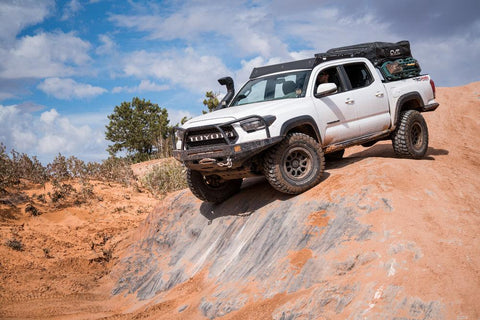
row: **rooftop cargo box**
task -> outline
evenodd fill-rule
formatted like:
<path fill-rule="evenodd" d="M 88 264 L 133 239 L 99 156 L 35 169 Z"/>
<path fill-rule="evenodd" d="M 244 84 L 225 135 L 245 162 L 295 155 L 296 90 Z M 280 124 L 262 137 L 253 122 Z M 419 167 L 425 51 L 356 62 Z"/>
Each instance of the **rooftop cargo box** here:
<path fill-rule="evenodd" d="M 385 79 L 390 81 L 397 80 L 418 75 L 421 70 L 417 61 L 412 58 L 409 41 L 404 40 L 396 43 L 382 42 L 373 42 L 335 48 L 329 50 L 325 53 L 317 53 L 314 58 L 307 59 L 253 68 L 250 78 L 251 79 L 277 72 L 281 72 L 298 69 L 312 69 L 320 63 L 327 61 L 345 58 L 362 57 L 369 59 L 375 66 L 380 69 Z M 395 70 L 390 70 L 392 66 L 388 62 L 395 62 Z M 413 59 L 416 63 L 412 64 Z"/>
<path fill-rule="evenodd" d="M 409 41 L 404 40 L 396 43 L 382 42 L 375 42 L 365 43 L 349 46 L 334 48 L 327 51 L 326 54 L 317 54 L 316 58 L 325 58 L 325 60 L 354 57 L 364 57 L 370 60 L 375 66 L 379 66 L 386 61 L 390 61 L 398 59 L 402 59 L 412 57 L 410 47 Z"/>

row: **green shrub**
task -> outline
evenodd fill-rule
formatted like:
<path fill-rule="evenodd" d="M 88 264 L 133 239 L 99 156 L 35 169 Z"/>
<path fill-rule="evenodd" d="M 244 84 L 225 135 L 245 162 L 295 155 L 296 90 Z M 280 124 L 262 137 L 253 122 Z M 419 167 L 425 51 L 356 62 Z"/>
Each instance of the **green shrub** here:
<path fill-rule="evenodd" d="M 46 168 L 40 163 L 36 157 L 29 158 L 27 154 L 21 154 L 14 150 L 10 151 L 11 157 L 6 152 L 6 147 L 0 142 L 0 187 L 6 187 L 20 184 L 20 179 L 25 179 L 33 182 L 34 183 L 44 183 L 49 180 Z"/>
<path fill-rule="evenodd" d="M 133 184 L 135 180 L 134 174 L 131 168 L 131 162 L 127 159 L 111 157 L 102 162 L 96 170 L 95 174 L 95 178 L 99 180 L 115 182 L 120 183 L 124 185 L 129 186 Z"/>
<path fill-rule="evenodd" d="M 8 240 L 5 245 L 13 249 L 14 250 L 19 251 L 23 251 L 24 249 L 24 247 L 21 241 L 17 240 L 13 239 L 15 240 Z"/>
<path fill-rule="evenodd" d="M 168 192 L 179 190 L 183 189 L 187 187 L 185 176 L 184 168 L 178 162 L 174 161 L 164 161 L 161 165 L 157 165 L 144 176 L 141 180 L 142 184 L 153 194 L 164 194 Z"/>
<path fill-rule="evenodd" d="M 61 181 L 66 180 L 71 178 L 71 176 L 68 169 L 67 160 L 64 156 L 59 153 L 50 164 L 47 165 L 47 170 L 50 177 L 54 180 Z"/>
<path fill-rule="evenodd" d="M 60 182 L 58 180 L 54 179 L 52 182 L 53 189 L 53 193 L 48 193 L 53 203 L 56 203 L 67 199 L 72 193 L 76 193 L 77 192 L 73 186 L 69 184 Z"/>
<path fill-rule="evenodd" d="M 74 156 L 70 156 L 66 161 L 67 162 L 67 166 L 70 177 L 75 178 L 85 179 L 88 175 L 87 166 L 84 161 L 79 159 Z"/>

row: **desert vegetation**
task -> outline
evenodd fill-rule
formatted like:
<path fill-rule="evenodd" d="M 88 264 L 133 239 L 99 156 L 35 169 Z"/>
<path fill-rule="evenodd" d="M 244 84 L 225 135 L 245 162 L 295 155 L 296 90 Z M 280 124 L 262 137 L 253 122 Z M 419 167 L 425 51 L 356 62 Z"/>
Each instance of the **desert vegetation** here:
<path fill-rule="evenodd" d="M 96 195 L 94 185 L 99 184 L 107 185 L 114 183 L 126 188 L 131 188 L 139 192 L 146 191 L 158 198 L 169 192 L 186 188 L 183 167 L 177 162 L 170 158 L 164 159 L 141 176 L 135 176 L 132 167 L 133 159 L 127 158 L 118 158 L 113 156 L 101 162 L 86 162 L 74 156 L 66 157 L 59 153 L 50 164 L 43 166 L 35 156 L 31 157 L 13 150 L 7 152 L 6 147 L 0 142 L 0 205 L 1 219 L 14 218 L 20 207 L 28 214 L 32 216 L 40 215 L 42 210 L 38 208 L 48 206 L 55 208 L 71 206 L 78 206 L 92 200 L 102 200 L 100 196 Z M 45 192 L 27 195 L 24 191 L 34 186 L 38 187 Z M 18 245 L 8 246 L 18 248 Z"/>

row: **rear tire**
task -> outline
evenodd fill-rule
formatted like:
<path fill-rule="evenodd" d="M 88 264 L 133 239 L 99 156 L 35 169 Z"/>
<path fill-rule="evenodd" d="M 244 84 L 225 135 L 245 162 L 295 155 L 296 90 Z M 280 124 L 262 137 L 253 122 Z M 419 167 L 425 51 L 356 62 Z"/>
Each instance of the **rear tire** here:
<path fill-rule="evenodd" d="M 426 154 L 428 147 L 428 129 L 425 121 L 422 115 L 417 110 L 408 110 L 401 113 L 398 125 L 393 134 L 392 139 L 393 147 L 396 155 L 402 157 L 407 157 L 415 159 L 420 159 Z"/>
<path fill-rule="evenodd" d="M 310 136 L 300 133 L 294 133 L 289 135 L 281 142 L 270 150 L 266 155 L 264 159 L 264 172 L 267 179 L 272 186 L 278 191 L 289 194 L 299 194 L 311 188 L 319 183 L 325 166 L 324 154 L 319 144 Z"/>
<path fill-rule="evenodd" d="M 187 183 L 192 193 L 198 198 L 203 201 L 215 203 L 220 203 L 237 193 L 240 189 L 243 179 L 224 180 L 216 175 L 203 176 L 200 172 L 189 169 L 187 169 Z"/>

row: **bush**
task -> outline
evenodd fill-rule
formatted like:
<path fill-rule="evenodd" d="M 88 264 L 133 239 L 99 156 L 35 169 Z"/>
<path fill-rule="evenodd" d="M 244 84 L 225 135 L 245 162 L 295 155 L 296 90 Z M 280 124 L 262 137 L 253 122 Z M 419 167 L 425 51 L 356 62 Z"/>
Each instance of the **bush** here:
<path fill-rule="evenodd" d="M 29 158 L 27 154 L 21 154 L 13 150 L 11 151 L 12 157 L 12 162 L 18 177 L 23 179 L 27 179 L 35 183 L 44 183 L 48 180 L 48 176 L 46 168 L 40 163 L 36 157 Z"/>
<path fill-rule="evenodd" d="M 30 158 L 28 155 L 19 153 L 14 150 L 10 151 L 11 155 L 7 154 L 5 145 L 0 142 L 0 189 L 17 185 L 21 183 L 23 179 L 31 182 L 43 184 L 51 180 L 58 192 L 54 194 L 52 200 L 56 201 L 60 199 L 67 190 L 61 188 L 62 182 L 73 179 L 78 179 L 83 183 L 82 195 L 86 198 L 91 197 L 93 192 L 93 187 L 88 184 L 88 180 L 93 179 L 109 182 L 116 182 L 128 186 L 135 184 L 135 178 L 131 168 L 132 160 L 123 158 L 111 157 L 99 163 L 93 162 L 86 163 L 74 156 L 67 158 L 59 153 L 50 164 L 45 167 L 41 164 L 35 156 Z"/>
<path fill-rule="evenodd" d="M 65 157 L 59 153 L 54 159 L 53 162 L 47 165 L 47 170 L 49 175 L 53 180 L 62 181 L 71 178 L 71 176 L 68 169 L 67 161 Z"/>
<path fill-rule="evenodd" d="M 14 250 L 19 251 L 23 251 L 24 249 L 24 247 L 21 241 L 17 240 L 8 240 L 6 243 L 6 245 Z"/>
<path fill-rule="evenodd" d="M 6 187 L 20 184 L 20 179 L 25 179 L 33 182 L 34 183 L 44 183 L 49 180 L 46 168 L 40 163 L 36 157 L 29 158 L 28 155 L 19 153 L 14 150 L 11 151 L 11 156 L 10 158 L 6 152 L 6 147 L 0 142 L 0 187 Z"/>
<path fill-rule="evenodd" d="M 15 178 L 13 176 L 12 168 L 13 168 L 11 160 L 5 150 L 6 149 L 2 142 L 1 144 L 0 142 L 0 187 L 5 187 L 14 183 L 15 182 Z"/>
<path fill-rule="evenodd" d="M 154 194 L 164 194 L 168 192 L 179 190 L 186 188 L 187 186 L 184 169 L 179 163 L 173 160 L 168 160 L 159 165 L 154 166 L 152 170 L 147 173 L 141 180 L 142 183 L 148 190 Z"/>
<path fill-rule="evenodd" d="M 102 162 L 95 170 L 95 178 L 99 180 L 117 182 L 128 186 L 132 184 L 135 180 L 133 172 L 131 168 L 131 162 L 125 159 L 113 157 L 111 157 Z"/>
<path fill-rule="evenodd" d="M 72 193 L 76 193 L 75 189 L 72 185 L 60 182 L 58 180 L 54 179 L 52 182 L 53 189 L 53 193 L 49 195 L 53 203 L 56 203 L 61 201 L 62 200 L 66 200 Z"/>
<path fill-rule="evenodd" d="M 67 166 L 70 177 L 83 179 L 87 178 L 89 174 L 87 168 L 88 168 L 84 161 L 79 159 L 74 156 L 70 156 L 66 161 L 67 162 Z"/>

